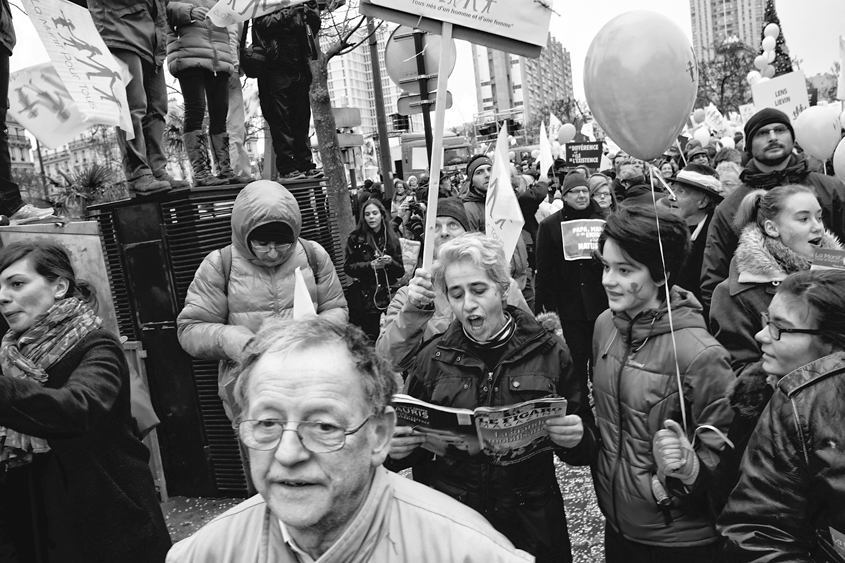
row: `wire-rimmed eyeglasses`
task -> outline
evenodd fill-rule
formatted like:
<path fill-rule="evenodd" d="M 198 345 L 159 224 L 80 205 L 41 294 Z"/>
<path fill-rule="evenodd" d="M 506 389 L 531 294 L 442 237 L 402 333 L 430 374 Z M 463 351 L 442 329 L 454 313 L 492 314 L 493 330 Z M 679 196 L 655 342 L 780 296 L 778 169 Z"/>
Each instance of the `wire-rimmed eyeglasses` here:
<path fill-rule="evenodd" d="M 234 424 L 244 445 L 251 449 L 263 451 L 275 450 L 278 446 L 285 431 L 295 431 L 304 448 L 314 453 L 328 453 L 342 449 L 345 445 L 347 436 L 354 434 L 364 427 L 375 413 L 370 415 L 358 426 L 349 430 L 330 423 L 319 421 L 286 421 L 278 419 L 268 419 L 244 420 Z M 296 425 L 289 429 L 290 425 Z"/>

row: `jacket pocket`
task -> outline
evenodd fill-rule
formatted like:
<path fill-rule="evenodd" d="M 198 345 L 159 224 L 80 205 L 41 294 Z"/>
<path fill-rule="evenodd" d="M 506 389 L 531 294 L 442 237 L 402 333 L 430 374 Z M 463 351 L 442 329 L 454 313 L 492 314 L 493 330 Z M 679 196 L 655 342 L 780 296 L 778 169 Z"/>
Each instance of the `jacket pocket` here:
<path fill-rule="evenodd" d="M 501 404 L 512 404 L 542 398 L 556 393 L 555 381 L 546 374 L 517 374 L 503 377 L 500 383 L 500 392 L 507 400 Z"/>
<path fill-rule="evenodd" d="M 454 376 L 442 376 L 438 378 L 432 391 L 431 402 L 440 405 L 449 407 L 474 409 L 477 405 L 476 384 L 472 377 Z"/>

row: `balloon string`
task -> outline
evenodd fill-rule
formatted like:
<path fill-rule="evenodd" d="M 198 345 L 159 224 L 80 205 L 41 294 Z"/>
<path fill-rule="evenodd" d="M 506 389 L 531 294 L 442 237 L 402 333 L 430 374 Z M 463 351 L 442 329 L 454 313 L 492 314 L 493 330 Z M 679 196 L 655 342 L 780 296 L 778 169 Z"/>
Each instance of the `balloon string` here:
<path fill-rule="evenodd" d="M 686 411 L 684 404 L 684 399 L 682 381 L 680 372 L 673 320 L 670 291 L 668 286 L 669 282 L 666 270 L 666 263 L 664 249 L 660 232 L 660 222 L 656 204 L 654 167 L 649 165 L 649 172 L 652 196 L 656 219 L 658 239 L 659 246 L 664 275 L 666 282 L 666 298 L 671 337 L 672 341 L 677 382 L 678 384 L 679 402 L 681 411 L 683 427 L 685 434 L 688 434 L 688 429 Z"/>
<path fill-rule="evenodd" d="M 682 149 L 680 145 L 680 143 L 676 137 L 675 142 L 675 144 L 677 147 L 679 151 L 681 157 L 684 163 L 685 168 L 688 164 Z"/>

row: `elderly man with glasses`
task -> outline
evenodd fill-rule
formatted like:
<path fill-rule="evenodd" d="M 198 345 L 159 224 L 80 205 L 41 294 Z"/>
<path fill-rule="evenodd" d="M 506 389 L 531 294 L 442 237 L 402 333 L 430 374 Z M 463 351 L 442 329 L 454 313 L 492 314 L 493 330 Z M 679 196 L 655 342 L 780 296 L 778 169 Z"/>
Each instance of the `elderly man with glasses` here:
<path fill-rule="evenodd" d="M 271 321 L 264 326 L 246 348 L 241 361 L 235 396 L 243 414 L 234 422 L 241 440 L 249 450 L 252 475 L 259 494 L 223 514 L 190 538 L 173 546 L 167 562 L 230 562 L 253 561 L 309 563 L 315 561 L 350 562 L 480 562 L 533 561 L 527 553 L 517 550 L 479 514 L 449 497 L 383 468 L 395 425 L 395 413 L 389 405 L 397 384 L 388 364 L 374 353 L 362 331 L 351 325 L 339 325 L 315 316 L 297 321 Z"/>

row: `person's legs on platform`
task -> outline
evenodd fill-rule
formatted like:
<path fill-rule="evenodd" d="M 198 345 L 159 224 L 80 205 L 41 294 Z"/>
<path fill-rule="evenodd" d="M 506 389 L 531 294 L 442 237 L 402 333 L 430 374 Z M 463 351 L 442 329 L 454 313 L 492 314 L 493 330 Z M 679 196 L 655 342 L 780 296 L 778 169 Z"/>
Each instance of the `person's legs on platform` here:
<path fill-rule="evenodd" d="M 208 151 L 208 140 L 202 129 L 206 106 L 206 93 L 208 86 L 208 77 L 213 76 L 211 72 L 201 69 L 194 68 L 181 71 L 177 75 L 182 91 L 185 107 L 183 126 L 183 141 L 192 167 L 194 184 L 199 187 L 222 185 L 228 182 L 215 177 L 211 172 Z"/>
<path fill-rule="evenodd" d="M 246 119 L 243 94 L 240 78 L 235 72 L 229 76 L 228 84 L 229 96 L 229 104 L 226 124 L 226 128 L 229 138 L 230 162 L 237 180 L 241 183 L 252 182 L 252 176 L 250 158 L 244 147 L 246 132 Z"/>
<path fill-rule="evenodd" d="M 175 179 L 166 170 L 167 158 L 163 150 L 164 134 L 168 109 L 166 85 L 163 67 L 158 67 L 142 60 L 144 70 L 145 88 L 147 95 L 147 111 L 142 121 L 148 163 L 156 180 L 168 182 L 172 188 L 183 188 L 191 186 L 188 181 Z"/>

